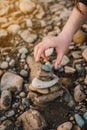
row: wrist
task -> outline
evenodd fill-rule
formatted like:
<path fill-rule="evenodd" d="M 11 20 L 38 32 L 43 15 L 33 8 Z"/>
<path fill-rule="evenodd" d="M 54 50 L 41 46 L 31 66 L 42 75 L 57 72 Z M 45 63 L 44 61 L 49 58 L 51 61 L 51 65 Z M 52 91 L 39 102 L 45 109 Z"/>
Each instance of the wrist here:
<path fill-rule="evenodd" d="M 59 37 L 64 43 L 69 44 L 71 42 L 73 35 L 73 34 L 68 33 L 68 30 L 67 32 L 63 31 L 59 34 L 58 38 Z"/>

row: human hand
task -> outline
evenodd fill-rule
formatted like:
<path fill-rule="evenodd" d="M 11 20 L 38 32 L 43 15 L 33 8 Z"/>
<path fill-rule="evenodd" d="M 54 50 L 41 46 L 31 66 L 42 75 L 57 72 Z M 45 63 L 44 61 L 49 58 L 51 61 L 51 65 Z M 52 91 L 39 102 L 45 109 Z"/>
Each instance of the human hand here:
<path fill-rule="evenodd" d="M 48 59 L 48 57 L 46 57 L 45 52 L 46 49 L 51 48 L 55 48 L 57 55 L 56 61 L 55 62 L 55 66 L 54 64 L 55 68 L 57 68 L 61 61 L 68 48 L 69 44 L 69 40 L 67 38 L 66 39 L 64 35 L 60 35 L 56 37 L 47 37 L 42 40 L 43 41 L 39 43 L 39 44 L 35 46 L 34 51 L 34 57 L 36 62 L 38 62 L 41 56 L 42 57 L 47 61 Z"/>

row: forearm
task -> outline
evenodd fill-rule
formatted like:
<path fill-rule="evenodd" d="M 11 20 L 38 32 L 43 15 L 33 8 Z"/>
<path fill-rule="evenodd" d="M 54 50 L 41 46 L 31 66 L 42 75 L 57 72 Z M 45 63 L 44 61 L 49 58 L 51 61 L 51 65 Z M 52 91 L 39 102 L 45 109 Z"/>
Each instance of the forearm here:
<path fill-rule="evenodd" d="M 79 3 L 80 11 L 81 9 L 82 13 L 80 12 L 79 11 L 75 6 L 69 18 L 62 31 L 60 35 L 63 35 L 65 38 L 66 40 L 68 37 L 68 42 L 70 42 L 70 39 L 71 41 L 74 34 L 81 26 L 87 19 L 87 6 L 81 3 Z"/>

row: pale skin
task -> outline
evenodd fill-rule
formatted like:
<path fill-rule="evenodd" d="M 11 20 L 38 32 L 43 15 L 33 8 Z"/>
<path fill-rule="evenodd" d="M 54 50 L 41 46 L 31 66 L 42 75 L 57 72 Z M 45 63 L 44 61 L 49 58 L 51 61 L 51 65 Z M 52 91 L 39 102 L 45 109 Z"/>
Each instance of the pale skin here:
<path fill-rule="evenodd" d="M 57 68 L 59 64 L 60 64 L 62 59 L 64 55 L 68 49 L 69 45 L 72 40 L 72 38 L 75 33 L 87 19 L 87 6 L 79 2 L 79 6 L 81 11 L 82 11 L 82 13 L 78 11 L 78 10 L 75 6 L 69 18 L 64 27 L 62 31 L 58 36 L 54 37 L 44 38 L 39 44 L 35 46 L 34 51 L 34 57 L 36 62 L 39 62 L 41 56 L 42 57 L 47 61 L 48 59 L 45 55 L 44 51 L 49 48 L 55 48 L 57 55 L 54 67 Z"/>

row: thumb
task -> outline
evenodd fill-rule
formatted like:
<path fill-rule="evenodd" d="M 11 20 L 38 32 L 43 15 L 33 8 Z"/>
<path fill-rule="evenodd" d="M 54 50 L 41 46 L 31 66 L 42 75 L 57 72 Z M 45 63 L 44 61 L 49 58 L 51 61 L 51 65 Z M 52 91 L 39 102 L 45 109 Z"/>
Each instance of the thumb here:
<path fill-rule="evenodd" d="M 55 63 L 55 67 L 54 65 L 55 69 L 56 69 L 62 60 L 63 56 L 63 53 L 61 52 L 57 54 L 57 58 Z"/>

